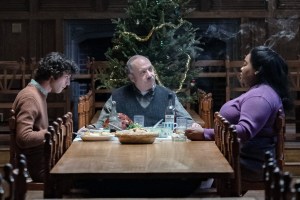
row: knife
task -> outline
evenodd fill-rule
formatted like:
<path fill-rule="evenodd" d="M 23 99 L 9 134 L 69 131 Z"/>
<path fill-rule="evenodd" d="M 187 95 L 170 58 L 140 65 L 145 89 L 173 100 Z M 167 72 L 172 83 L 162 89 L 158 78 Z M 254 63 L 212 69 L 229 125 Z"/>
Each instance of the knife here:
<path fill-rule="evenodd" d="M 155 128 L 164 120 L 162 119 L 158 121 L 153 127 L 154 128 Z"/>
<path fill-rule="evenodd" d="M 109 123 L 109 125 L 113 127 L 117 130 L 123 131 L 122 130 L 122 129 L 117 126 L 116 126 L 113 124 Z"/>

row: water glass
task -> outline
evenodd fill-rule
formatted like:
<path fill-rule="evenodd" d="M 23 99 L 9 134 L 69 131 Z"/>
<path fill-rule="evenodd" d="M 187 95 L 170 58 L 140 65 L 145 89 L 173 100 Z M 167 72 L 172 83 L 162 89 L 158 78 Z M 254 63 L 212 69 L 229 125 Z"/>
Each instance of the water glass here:
<path fill-rule="evenodd" d="M 177 123 L 169 122 L 164 122 L 162 123 L 164 127 L 164 128 L 168 128 L 172 130 L 172 131 L 177 128 Z"/>
<path fill-rule="evenodd" d="M 186 129 L 187 125 L 187 121 L 185 117 L 178 117 L 176 118 L 177 128 L 182 129 Z"/>
<path fill-rule="evenodd" d="M 186 128 L 191 128 L 193 123 L 195 122 L 193 120 L 189 120 L 189 118 L 186 122 Z"/>
<path fill-rule="evenodd" d="M 143 127 L 144 127 L 144 115 L 134 115 L 134 123 L 137 123 Z"/>

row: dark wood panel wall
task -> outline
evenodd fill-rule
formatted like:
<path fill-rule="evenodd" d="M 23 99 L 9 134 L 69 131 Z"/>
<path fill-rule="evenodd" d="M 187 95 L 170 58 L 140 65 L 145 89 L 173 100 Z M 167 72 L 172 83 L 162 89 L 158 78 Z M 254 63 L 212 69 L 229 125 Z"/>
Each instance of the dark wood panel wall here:
<path fill-rule="evenodd" d="M 94 20 L 115 18 L 124 16 L 124 8 L 128 5 L 128 0 L 50 0 L 0 0 L 0 60 L 15 60 L 22 56 L 27 60 L 32 57 L 41 57 L 50 51 L 60 51 L 64 52 L 64 21 L 72 19 L 89 19 Z M 272 20 L 291 20 L 295 25 L 299 27 L 299 21 L 300 0 L 200 0 L 191 0 L 190 7 L 196 10 L 186 17 L 200 21 L 204 19 L 238 19 L 240 23 L 258 27 L 259 28 L 249 34 L 241 35 L 239 39 L 238 48 L 242 55 L 247 53 L 249 46 L 261 45 L 265 40 L 273 34 L 277 34 L 273 26 Z M 300 40 L 299 29 L 291 43 L 289 42 L 276 43 L 276 48 L 287 59 L 296 59 L 300 52 Z"/>

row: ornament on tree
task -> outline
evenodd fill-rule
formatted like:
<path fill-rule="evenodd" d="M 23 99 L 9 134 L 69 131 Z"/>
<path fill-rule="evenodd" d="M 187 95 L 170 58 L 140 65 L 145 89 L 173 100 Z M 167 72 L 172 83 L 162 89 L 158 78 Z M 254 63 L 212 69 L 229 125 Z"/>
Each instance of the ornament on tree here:
<path fill-rule="evenodd" d="M 119 50 L 120 46 L 118 45 L 117 45 L 113 47 L 113 50 Z"/>
<path fill-rule="evenodd" d="M 164 44 L 164 43 L 161 39 L 160 44 L 161 48 Z"/>
<path fill-rule="evenodd" d="M 193 79 L 192 81 L 191 79 L 190 85 L 191 87 L 195 87 L 196 83 L 197 82 Z"/>

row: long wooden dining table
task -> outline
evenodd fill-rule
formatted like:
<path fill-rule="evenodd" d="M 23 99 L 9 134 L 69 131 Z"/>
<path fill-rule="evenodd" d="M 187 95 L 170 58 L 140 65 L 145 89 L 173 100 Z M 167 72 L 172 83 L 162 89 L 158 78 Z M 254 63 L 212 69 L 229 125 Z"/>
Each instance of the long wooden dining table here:
<path fill-rule="evenodd" d="M 97 179 L 107 179 L 112 181 L 117 180 L 152 180 L 156 179 L 161 180 L 189 179 L 194 180 L 202 180 L 206 178 L 228 179 L 234 176 L 233 170 L 223 155 L 213 141 L 197 141 L 175 142 L 168 140 L 162 140 L 156 139 L 153 144 L 122 144 L 116 139 L 109 141 L 76 141 L 72 143 L 70 147 L 50 172 L 52 188 L 54 191 L 54 197 L 58 198 L 62 197 L 65 181 L 69 180 L 86 179 L 84 180 Z M 119 185 L 116 181 L 115 186 Z"/>

